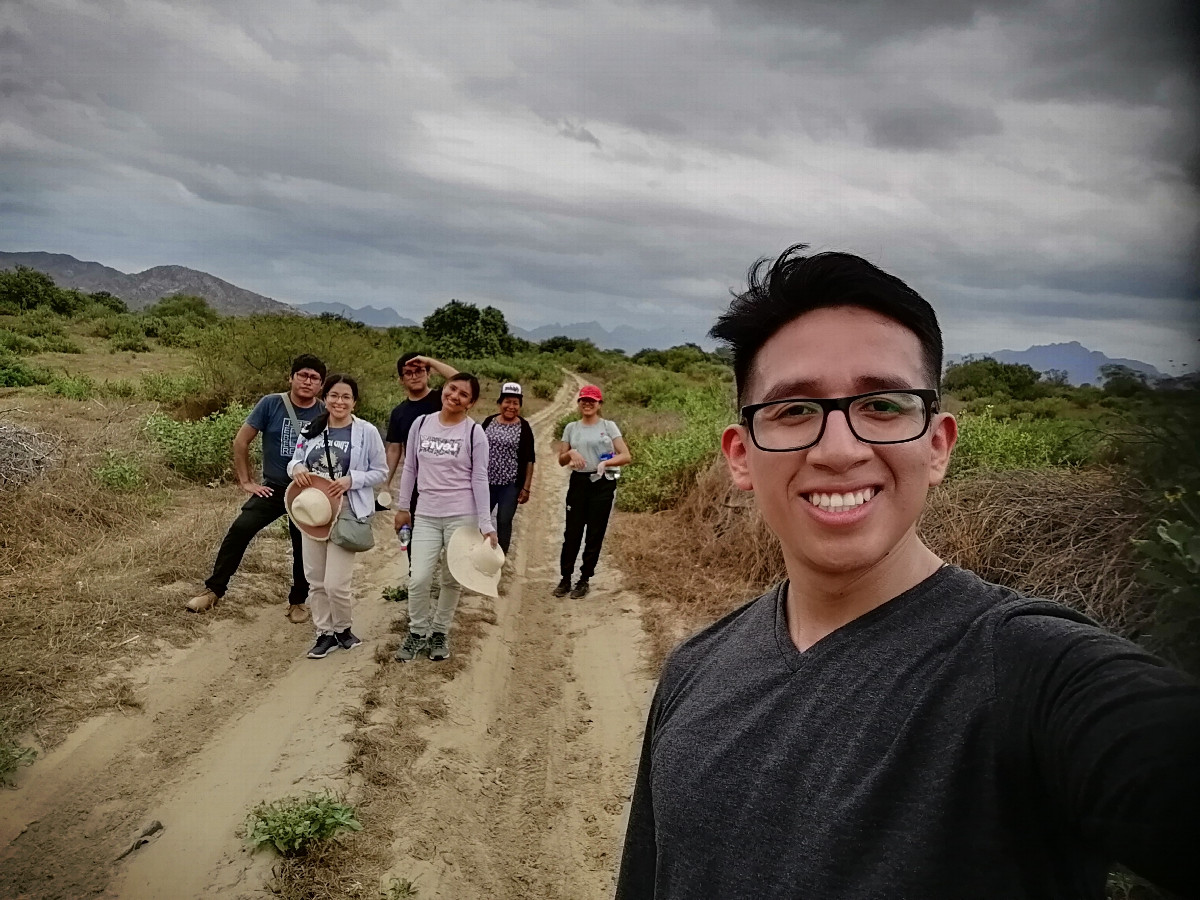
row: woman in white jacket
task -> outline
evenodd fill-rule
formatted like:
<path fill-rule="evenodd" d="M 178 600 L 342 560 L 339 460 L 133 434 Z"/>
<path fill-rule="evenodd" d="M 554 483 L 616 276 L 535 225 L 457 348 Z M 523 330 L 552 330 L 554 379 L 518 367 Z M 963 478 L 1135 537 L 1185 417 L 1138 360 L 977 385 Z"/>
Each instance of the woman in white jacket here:
<path fill-rule="evenodd" d="M 375 511 L 372 487 L 383 482 L 388 474 L 384 444 L 375 425 L 352 415 L 360 394 L 356 380 L 345 374 L 332 374 L 326 379 L 321 396 L 326 409 L 305 428 L 286 471 L 300 487 L 310 486 L 312 473 L 323 476 L 333 481 L 328 492 L 332 499 L 342 497 L 340 516 L 369 517 Z M 328 541 L 317 540 L 304 533 L 302 540 L 304 570 L 310 586 L 308 602 L 318 637 L 307 657 L 320 659 L 339 647 L 348 651 L 362 642 L 351 630 L 352 578 L 355 553 Z"/>

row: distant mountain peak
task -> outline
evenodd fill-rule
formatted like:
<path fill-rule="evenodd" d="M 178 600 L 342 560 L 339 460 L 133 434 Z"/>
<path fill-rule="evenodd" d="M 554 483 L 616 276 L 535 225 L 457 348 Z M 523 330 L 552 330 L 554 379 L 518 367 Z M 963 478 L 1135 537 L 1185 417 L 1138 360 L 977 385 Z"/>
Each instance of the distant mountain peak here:
<path fill-rule="evenodd" d="M 959 362 L 968 357 L 974 359 L 989 357 L 1003 363 L 1029 365 L 1036 371 L 1044 373 L 1053 369 L 1067 372 L 1068 382 L 1077 385 L 1085 383 L 1097 384 L 1101 379 L 1100 368 L 1109 364 L 1122 365 L 1155 379 L 1162 378 L 1162 373 L 1153 365 L 1137 360 L 1125 358 L 1111 358 L 1102 352 L 1087 348 L 1078 341 L 1036 345 L 1022 351 L 1000 350 L 983 353 L 959 354 L 947 354 L 946 363 Z"/>

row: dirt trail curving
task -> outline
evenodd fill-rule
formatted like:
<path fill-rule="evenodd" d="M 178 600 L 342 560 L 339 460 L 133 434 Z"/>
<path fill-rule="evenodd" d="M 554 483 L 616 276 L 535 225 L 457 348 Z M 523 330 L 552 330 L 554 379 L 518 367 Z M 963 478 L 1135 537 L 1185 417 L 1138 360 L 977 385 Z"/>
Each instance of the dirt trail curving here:
<path fill-rule="evenodd" d="M 92 720 L 20 776 L 18 790 L 0 793 L 0 897 L 73 898 L 90 895 L 139 900 L 267 897 L 272 855 L 248 853 L 237 832 L 248 810 L 259 801 L 327 787 L 355 793 L 360 784 L 348 772 L 355 710 L 362 711 L 364 693 L 381 682 L 445 711 L 419 727 L 424 749 L 393 788 L 405 796 L 403 819 L 390 824 L 392 875 L 416 880 L 420 898 L 580 898 L 610 895 L 625 809 L 651 684 L 644 674 L 639 600 L 623 590 L 606 554 L 587 600 L 554 600 L 567 473 L 555 463 L 549 440 L 555 419 L 570 407 L 575 385 L 567 384 L 552 404 L 533 417 L 540 457 L 531 500 L 518 514 L 512 562 L 498 601 L 465 594 L 459 615 L 479 622 L 480 637 L 455 643 L 459 666 L 441 669 L 425 660 L 401 666 L 381 650 L 395 646 L 394 621 L 403 608 L 380 600 L 380 588 L 398 581 L 397 551 L 386 521 L 377 521 L 377 547 L 361 556 L 356 574 L 355 628 L 365 646 L 318 661 L 303 659 L 312 631 L 286 623 L 279 608 L 249 610 L 248 621 L 216 621 L 204 639 L 183 650 L 167 648 L 133 676 L 141 708 Z M 378 724 L 390 711 L 376 709 L 365 721 Z"/>

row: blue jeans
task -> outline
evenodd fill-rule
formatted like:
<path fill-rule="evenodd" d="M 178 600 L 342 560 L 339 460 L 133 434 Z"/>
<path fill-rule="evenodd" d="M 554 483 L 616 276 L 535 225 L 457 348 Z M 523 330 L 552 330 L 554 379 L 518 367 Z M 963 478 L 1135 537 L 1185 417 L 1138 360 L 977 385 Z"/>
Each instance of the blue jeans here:
<path fill-rule="evenodd" d="M 495 512 L 496 518 L 498 543 L 506 555 L 508 554 L 512 532 L 513 522 L 518 506 L 518 496 L 521 489 L 517 482 L 505 485 L 489 485 L 490 501 L 490 508 Z"/>

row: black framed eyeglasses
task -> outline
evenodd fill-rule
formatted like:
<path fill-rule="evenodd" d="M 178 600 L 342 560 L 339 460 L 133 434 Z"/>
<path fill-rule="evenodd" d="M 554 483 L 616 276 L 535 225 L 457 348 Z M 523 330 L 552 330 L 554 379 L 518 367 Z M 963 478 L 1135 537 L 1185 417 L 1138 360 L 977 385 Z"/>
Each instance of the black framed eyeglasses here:
<path fill-rule="evenodd" d="M 747 427 L 754 445 L 765 452 L 782 452 L 808 449 L 821 441 L 830 411 L 841 411 L 845 416 L 850 430 L 859 441 L 870 444 L 897 444 L 917 440 L 927 432 L 932 416 L 940 408 L 938 391 L 930 389 L 907 389 L 872 392 L 839 398 L 791 398 L 744 406 L 740 412 L 742 424 Z"/>

